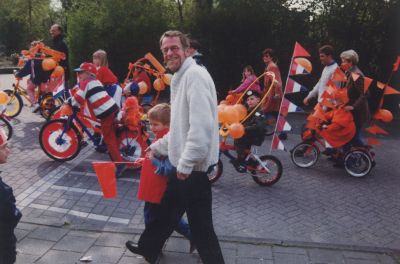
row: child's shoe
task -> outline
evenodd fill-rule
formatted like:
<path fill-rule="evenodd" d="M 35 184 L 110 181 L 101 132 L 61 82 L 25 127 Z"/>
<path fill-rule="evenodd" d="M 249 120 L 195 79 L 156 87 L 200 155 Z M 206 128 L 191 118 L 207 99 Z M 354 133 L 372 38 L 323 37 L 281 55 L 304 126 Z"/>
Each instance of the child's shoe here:
<path fill-rule="evenodd" d="M 243 173 L 247 171 L 246 167 L 240 160 L 234 159 L 236 160 L 232 160 L 231 162 L 234 167 L 239 173 Z"/>

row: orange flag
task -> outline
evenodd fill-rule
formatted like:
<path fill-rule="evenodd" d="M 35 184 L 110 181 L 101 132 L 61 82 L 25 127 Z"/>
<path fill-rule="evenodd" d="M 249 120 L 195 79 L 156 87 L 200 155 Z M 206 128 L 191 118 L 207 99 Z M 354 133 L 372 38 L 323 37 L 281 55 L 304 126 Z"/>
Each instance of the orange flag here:
<path fill-rule="evenodd" d="M 116 178 L 115 173 L 115 164 L 112 162 L 92 162 L 92 165 L 98 178 L 99 183 L 103 193 L 104 198 L 113 198 L 117 196 Z"/>
<path fill-rule="evenodd" d="M 396 94 L 400 94 L 400 92 L 393 88 L 389 86 L 386 86 L 386 87 L 384 91 L 384 95 Z"/>
<path fill-rule="evenodd" d="M 379 145 L 381 144 L 377 139 L 373 138 L 367 138 L 367 144 L 370 145 Z"/>
<path fill-rule="evenodd" d="M 368 132 L 375 135 L 377 134 L 381 134 L 388 135 L 388 132 L 376 125 L 373 125 L 365 129 Z"/>
<path fill-rule="evenodd" d="M 337 67 L 333 74 L 332 73 L 332 77 L 331 80 L 333 81 L 342 82 L 346 82 L 347 80 L 346 76 L 342 70 L 341 71 L 340 67 Z"/>
<path fill-rule="evenodd" d="M 296 41 L 294 50 L 293 55 L 293 57 L 310 57 L 311 55 L 297 42 Z"/>
<path fill-rule="evenodd" d="M 371 78 L 365 77 L 364 78 L 364 93 L 366 93 L 373 80 Z"/>

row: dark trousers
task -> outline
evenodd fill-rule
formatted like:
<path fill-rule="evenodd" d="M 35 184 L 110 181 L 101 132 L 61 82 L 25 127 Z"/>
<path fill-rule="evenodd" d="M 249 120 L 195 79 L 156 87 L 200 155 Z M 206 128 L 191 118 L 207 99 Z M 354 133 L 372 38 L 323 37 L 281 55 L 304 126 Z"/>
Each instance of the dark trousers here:
<path fill-rule="evenodd" d="M 150 262 L 154 262 L 160 253 L 164 244 L 178 224 L 185 211 L 186 211 L 193 238 L 193 241 L 196 246 L 203 264 L 224 264 L 224 260 L 222 254 L 217 237 L 214 231 L 212 219 L 212 204 L 211 185 L 205 172 L 192 172 L 188 179 L 182 181 L 177 179 L 175 175 L 170 178 L 166 191 L 160 205 L 160 210 L 157 210 L 157 214 L 153 222 L 147 225 L 139 240 L 138 245 L 143 254 Z"/>

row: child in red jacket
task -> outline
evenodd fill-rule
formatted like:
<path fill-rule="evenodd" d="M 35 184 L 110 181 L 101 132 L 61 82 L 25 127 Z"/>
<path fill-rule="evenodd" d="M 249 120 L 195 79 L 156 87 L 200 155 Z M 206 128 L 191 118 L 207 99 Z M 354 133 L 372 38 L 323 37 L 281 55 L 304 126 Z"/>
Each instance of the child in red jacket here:
<path fill-rule="evenodd" d="M 103 85 L 107 93 L 112 97 L 119 107 L 121 107 L 122 89 L 118 83 L 118 79 L 115 75 L 110 69 L 108 64 L 107 53 L 103 50 L 98 50 L 93 53 L 93 64 L 95 64 L 97 69 L 97 75 L 96 73 L 97 78 Z"/>
<path fill-rule="evenodd" d="M 152 161 L 148 156 L 143 160 L 137 199 L 145 201 L 144 212 L 144 217 L 146 226 L 152 222 L 158 212 L 160 203 L 166 189 L 169 175 L 172 171 L 167 172 L 165 168 L 161 170 L 165 173 L 157 174 L 156 170 L 161 172 L 160 168 L 156 168 L 153 164 L 157 163 L 157 161 Z M 151 130 L 155 136 L 153 143 L 168 133 L 170 120 L 170 105 L 163 103 L 155 106 L 149 110 L 148 115 Z M 192 236 L 187 222 L 182 218 L 175 230 L 190 240 L 190 253 L 194 251 L 195 247 L 191 240 Z M 132 251 L 131 248 L 136 246 L 130 240 L 126 244 L 128 248 Z M 165 164 L 169 162 L 166 159 L 165 162 L 158 162 Z"/>

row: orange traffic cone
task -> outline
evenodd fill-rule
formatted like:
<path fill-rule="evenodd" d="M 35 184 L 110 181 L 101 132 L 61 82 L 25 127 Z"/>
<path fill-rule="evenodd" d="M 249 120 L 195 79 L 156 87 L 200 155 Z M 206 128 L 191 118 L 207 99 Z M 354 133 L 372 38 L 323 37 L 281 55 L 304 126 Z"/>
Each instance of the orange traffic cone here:
<path fill-rule="evenodd" d="M 103 197 L 106 198 L 112 198 L 116 197 L 117 193 L 116 183 L 115 168 L 115 164 L 112 162 L 92 162 L 92 165 L 96 174 L 103 193 Z"/>

